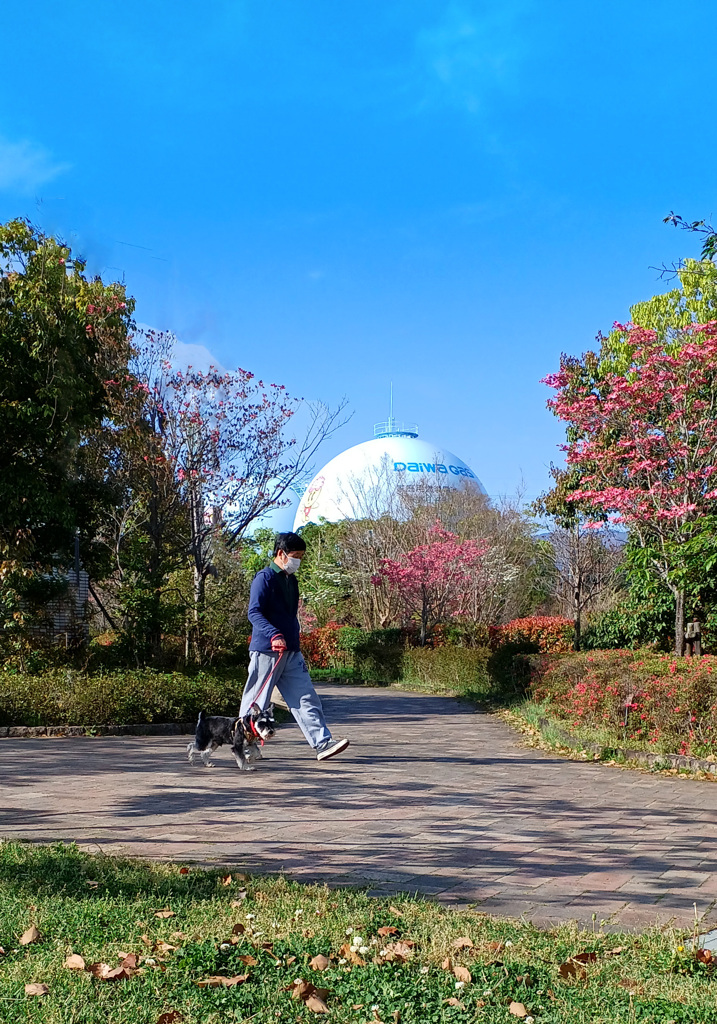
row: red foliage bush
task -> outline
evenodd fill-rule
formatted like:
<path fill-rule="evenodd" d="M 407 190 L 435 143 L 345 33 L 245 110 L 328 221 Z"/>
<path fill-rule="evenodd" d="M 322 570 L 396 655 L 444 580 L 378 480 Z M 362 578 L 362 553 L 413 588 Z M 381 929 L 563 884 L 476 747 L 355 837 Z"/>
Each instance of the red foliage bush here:
<path fill-rule="evenodd" d="M 717 656 L 679 659 L 650 651 L 614 650 L 587 652 L 559 657 L 533 656 L 531 686 L 533 699 L 548 702 L 552 713 L 573 728 L 607 729 L 620 740 L 644 741 L 672 752 L 711 757 L 717 750 Z"/>
<path fill-rule="evenodd" d="M 344 653 L 338 646 L 338 634 L 342 626 L 335 622 L 330 622 L 323 626 L 301 635 L 301 650 L 309 666 L 313 668 L 329 668 L 332 660 L 341 659 Z"/>
<path fill-rule="evenodd" d="M 559 616 L 532 616 L 513 620 L 502 626 L 490 627 L 490 647 L 495 650 L 507 643 L 534 643 L 541 653 L 566 653 L 572 649 L 574 633 L 572 620 Z"/>

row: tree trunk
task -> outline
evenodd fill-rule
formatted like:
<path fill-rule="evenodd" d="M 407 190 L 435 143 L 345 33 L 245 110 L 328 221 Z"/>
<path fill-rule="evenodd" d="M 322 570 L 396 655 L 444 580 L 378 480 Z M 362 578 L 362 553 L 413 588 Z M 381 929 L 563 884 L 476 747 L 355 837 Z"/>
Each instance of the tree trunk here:
<path fill-rule="evenodd" d="M 195 566 L 194 570 L 193 591 L 194 604 L 193 613 L 193 634 L 194 656 L 197 664 L 201 664 L 202 656 L 201 631 L 205 607 L 206 587 L 206 576 Z"/>
<path fill-rule="evenodd" d="M 676 657 L 683 657 L 685 644 L 685 592 L 682 590 L 674 591 L 675 595 L 675 641 L 674 652 Z"/>
<path fill-rule="evenodd" d="M 579 652 L 581 648 L 581 591 L 579 583 L 573 594 L 573 611 L 574 633 L 573 650 Z"/>

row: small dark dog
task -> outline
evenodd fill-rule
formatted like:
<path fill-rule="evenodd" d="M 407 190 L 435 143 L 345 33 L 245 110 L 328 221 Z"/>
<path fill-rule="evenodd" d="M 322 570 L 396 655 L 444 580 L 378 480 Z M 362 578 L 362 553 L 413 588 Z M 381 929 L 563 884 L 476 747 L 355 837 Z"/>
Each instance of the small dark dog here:
<path fill-rule="evenodd" d="M 188 760 L 193 764 L 195 755 L 199 755 L 205 766 L 210 766 L 210 758 L 216 748 L 225 744 L 229 744 L 238 766 L 242 770 L 251 770 L 250 759 L 262 757 L 258 746 L 274 736 L 276 728 L 272 703 L 263 712 L 257 704 L 253 704 L 248 714 L 242 717 L 234 718 L 222 716 L 206 716 L 200 711 L 194 739 L 187 747 Z"/>

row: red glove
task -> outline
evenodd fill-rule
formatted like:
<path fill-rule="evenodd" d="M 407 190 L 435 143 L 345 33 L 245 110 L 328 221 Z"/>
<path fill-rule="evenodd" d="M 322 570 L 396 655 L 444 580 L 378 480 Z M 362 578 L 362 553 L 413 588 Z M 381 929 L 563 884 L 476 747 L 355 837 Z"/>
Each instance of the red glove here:
<path fill-rule="evenodd" d="M 281 634 L 277 634 L 276 636 L 272 637 L 271 644 L 272 651 L 279 652 L 284 652 L 287 648 L 286 642 L 284 638 Z"/>

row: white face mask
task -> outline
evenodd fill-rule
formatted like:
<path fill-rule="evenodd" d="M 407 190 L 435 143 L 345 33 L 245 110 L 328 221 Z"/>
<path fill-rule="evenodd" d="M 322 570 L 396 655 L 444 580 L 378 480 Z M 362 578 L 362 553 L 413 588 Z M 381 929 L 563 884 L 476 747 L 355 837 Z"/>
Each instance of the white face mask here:
<path fill-rule="evenodd" d="M 287 574 L 292 574 L 296 573 L 299 568 L 301 564 L 301 559 L 287 555 L 287 563 L 283 566 L 284 570 Z"/>

